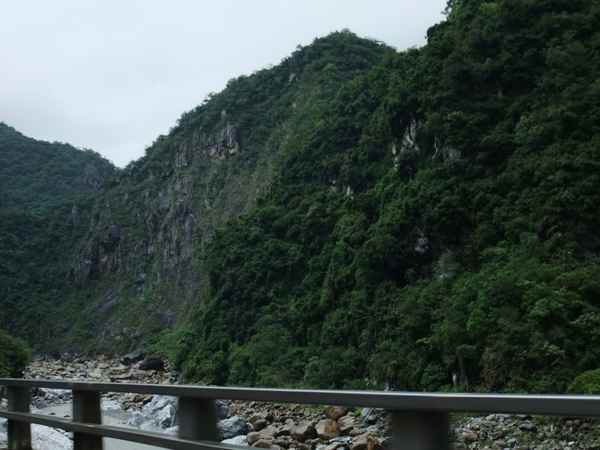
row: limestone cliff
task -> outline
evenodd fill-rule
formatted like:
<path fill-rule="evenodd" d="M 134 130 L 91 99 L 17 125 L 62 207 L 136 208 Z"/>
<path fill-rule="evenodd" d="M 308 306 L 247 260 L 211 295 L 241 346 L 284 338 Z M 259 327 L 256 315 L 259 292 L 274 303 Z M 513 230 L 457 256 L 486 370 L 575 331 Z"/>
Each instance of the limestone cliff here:
<path fill-rule="evenodd" d="M 216 229 L 253 207 L 257 201 L 269 188 L 281 147 L 300 129 L 303 118 L 314 110 L 315 104 L 333 96 L 335 87 L 377 62 L 390 48 L 344 31 L 315 41 L 311 47 L 300 48 L 278 66 L 230 81 L 226 91 L 210 96 L 194 110 L 184 114 L 167 136 L 159 136 L 147 150 L 145 157 L 130 164 L 114 179 L 101 185 L 101 194 L 91 214 L 89 227 L 80 252 L 72 256 L 67 272 L 67 281 L 87 299 L 80 304 L 88 318 L 86 330 L 88 342 L 95 342 L 95 336 L 100 338 L 100 346 L 109 349 L 128 345 L 144 336 L 189 320 L 190 314 L 202 304 L 206 276 L 202 270 L 204 245 Z M 351 51 L 369 54 L 350 63 L 339 54 L 333 55 L 326 49 L 334 43 Z M 328 64 L 342 67 L 335 79 L 320 70 Z M 67 334 L 82 335 L 69 324 Z M 328 92 L 317 87 L 325 82 L 329 86 Z"/>

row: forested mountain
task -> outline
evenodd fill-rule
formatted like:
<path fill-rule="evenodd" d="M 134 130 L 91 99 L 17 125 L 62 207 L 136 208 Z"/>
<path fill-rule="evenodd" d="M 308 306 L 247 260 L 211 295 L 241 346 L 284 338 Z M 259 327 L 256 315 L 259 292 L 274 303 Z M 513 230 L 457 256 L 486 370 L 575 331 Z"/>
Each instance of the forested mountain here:
<path fill-rule="evenodd" d="M 94 195 L 101 181 L 114 175 L 116 169 L 113 164 L 91 150 L 80 150 L 68 144 L 39 141 L 25 136 L 6 124 L 0 122 L 0 187 L 2 191 L 2 208 L 10 207 L 29 211 L 51 207 L 55 204 L 67 201 L 73 201 L 73 197 Z"/>
<path fill-rule="evenodd" d="M 445 21 L 429 29 L 427 46 L 398 53 L 381 43 L 360 38 L 347 31 L 334 33 L 294 52 L 279 65 L 231 80 L 224 91 L 210 96 L 194 110 L 184 114 L 168 135 L 159 137 L 142 158 L 102 185 L 102 192 L 86 212 L 86 229 L 58 263 L 65 276 L 55 298 L 4 317 L 7 324 L 41 350 L 117 351 L 145 342 L 174 361 L 187 379 L 219 384 L 351 388 L 384 387 L 413 390 L 459 389 L 564 392 L 577 375 L 599 368 L 600 358 L 600 217 L 598 211 L 600 178 L 600 5 L 593 1 L 458 0 L 449 2 Z M 40 306 L 54 319 L 29 325 Z M 75 307 L 86 314 L 68 314 Z"/>
<path fill-rule="evenodd" d="M 20 325 L 27 322 L 27 329 L 38 329 L 36 321 L 45 322 L 45 313 L 62 294 L 65 276 L 64 271 L 59 262 L 65 259 L 87 225 L 83 226 L 77 218 L 91 207 L 101 181 L 114 175 L 116 168 L 98 154 L 90 150 L 79 150 L 68 144 L 45 142 L 26 137 L 8 125 L 0 122 L 0 314 L 7 314 L 2 319 L 3 325 L 12 325 L 14 333 L 26 336 Z M 0 330 L 0 375 L 14 374 L 23 369 L 28 358 L 24 343 Z"/>

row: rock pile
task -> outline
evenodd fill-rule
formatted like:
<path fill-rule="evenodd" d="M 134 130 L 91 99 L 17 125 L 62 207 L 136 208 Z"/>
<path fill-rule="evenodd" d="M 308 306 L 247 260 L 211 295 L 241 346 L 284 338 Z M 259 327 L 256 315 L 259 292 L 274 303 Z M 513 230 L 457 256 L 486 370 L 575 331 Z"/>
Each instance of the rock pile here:
<path fill-rule="evenodd" d="M 36 358 L 25 371 L 24 378 L 55 379 L 67 379 L 75 381 L 120 382 L 150 383 L 159 384 L 169 384 L 170 372 L 169 364 L 155 357 L 149 356 L 134 361 L 126 357 L 121 360 L 101 357 L 95 360 L 76 358 L 71 361 L 63 359 Z"/>
<path fill-rule="evenodd" d="M 253 430 L 245 435 L 246 445 L 274 450 L 290 449 L 309 450 L 315 449 L 322 450 L 348 449 L 353 450 L 382 450 L 388 442 L 387 432 L 388 427 L 382 411 L 375 412 L 372 408 L 357 409 L 329 406 L 322 408 L 314 408 L 298 405 L 287 405 L 252 402 L 228 402 L 231 413 L 248 421 Z M 373 419 L 375 414 L 381 419 L 377 425 L 365 423 L 365 418 Z"/>
<path fill-rule="evenodd" d="M 143 357 L 133 360 L 126 357 L 120 360 L 101 357 L 94 360 L 75 358 L 71 360 L 37 357 L 30 365 L 25 372 L 24 377 L 32 379 L 44 379 L 105 382 L 134 383 L 169 384 L 171 375 L 169 363 L 154 357 L 147 357 L 143 354 Z M 71 390 L 39 388 L 33 392 L 33 402 L 40 407 L 49 404 L 71 401 Z M 125 410 L 140 410 L 154 398 L 149 395 L 108 393 L 103 395 L 104 400 L 118 401 Z M 161 367 L 165 370 L 156 370 L 151 367 Z"/>
<path fill-rule="evenodd" d="M 494 414 L 480 417 L 467 417 L 456 421 L 452 424 L 453 436 L 452 450 L 484 449 L 495 450 L 513 449 L 530 450 L 600 450 L 600 421 L 595 419 L 534 417 L 527 415 L 515 415 Z"/>

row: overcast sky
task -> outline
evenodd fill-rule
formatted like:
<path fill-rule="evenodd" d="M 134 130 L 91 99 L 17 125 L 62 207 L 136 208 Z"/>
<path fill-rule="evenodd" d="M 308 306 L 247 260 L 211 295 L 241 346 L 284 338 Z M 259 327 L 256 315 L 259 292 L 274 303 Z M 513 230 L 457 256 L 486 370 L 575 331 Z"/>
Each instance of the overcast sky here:
<path fill-rule="evenodd" d="M 376 38 L 400 50 L 424 45 L 427 28 L 443 20 L 446 0 L 0 0 L 0 121 L 35 139 L 70 143 L 76 147 L 93 149 L 121 167 L 143 155 L 145 149 L 161 134 L 166 134 L 180 116 L 201 103 L 208 93 L 224 90 L 228 80 L 278 63 L 293 52 L 298 44 L 307 46 L 316 38 L 347 28 L 362 37 Z"/>

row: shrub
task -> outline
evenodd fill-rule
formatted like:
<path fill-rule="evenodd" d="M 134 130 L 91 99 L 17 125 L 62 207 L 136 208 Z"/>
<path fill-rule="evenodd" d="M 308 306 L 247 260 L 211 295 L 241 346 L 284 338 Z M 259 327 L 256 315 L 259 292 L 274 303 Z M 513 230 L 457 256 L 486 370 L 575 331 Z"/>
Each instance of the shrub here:
<path fill-rule="evenodd" d="M 575 378 L 573 382 L 568 389 L 568 393 L 575 394 L 596 395 L 600 395 L 600 368 L 598 369 L 584 372 Z"/>

